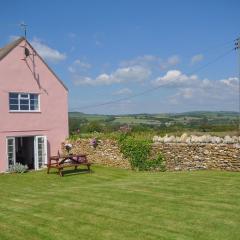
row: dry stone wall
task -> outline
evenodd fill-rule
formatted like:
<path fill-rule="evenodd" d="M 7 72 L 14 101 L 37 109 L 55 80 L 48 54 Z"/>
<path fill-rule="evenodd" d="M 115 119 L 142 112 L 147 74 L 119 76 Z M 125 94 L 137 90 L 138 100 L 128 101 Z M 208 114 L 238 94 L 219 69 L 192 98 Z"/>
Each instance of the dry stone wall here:
<path fill-rule="evenodd" d="M 166 167 L 168 171 L 195 170 L 205 169 L 214 170 L 240 171 L 240 148 L 238 144 L 223 144 L 201 143 L 165 143 L 155 142 L 152 147 L 152 155 L 157 156 L 160 152 L 164 155 L 166 162 Z M 130 165 L 127 159 L 123 158 L 116 141 L 108 139 L 100 141 L 98 146 L 95 149 L 90 145 L 91 139 L 82 139 L 75 141 L 71 141 L 73 146 L 72 153 L 84 153 L 88 154 L 88 159 L 93 163 L 122 168 L 130 169 Z"/>
<path fill-rule="evenodd" d="M 175 143 L 170 143 L 166 144 L 160 143 L 154 143 L 153 146 L 153 152 L 156 154 L 162 152 L 166 160 L 166 165 L 167 169 L 171 171 L 188 170 L 197 170 L 202 169 L 217 170 L 240 171 L 240 149 L 238 145 L 232 144 L 197 144 Z"/>
<path fill-rule="evenodd" d="M 80 139 L 76 141 L 70 141 L 70 142 L 73 146 L 71 153 L 75 154 L 79 154 L 82 153 L 87 154 L 88 160 L 93 163 L 97 164 L 106 165 L 112 167 L 116 167 L 129 169 L 130 167 L 129 161 L 127 159 L 123 158 L 122 154 L 119 149 L 117 141 L 112 140 L 108 139 L 104 140 L 100 140 L 97 147 L 95 148 L 91 146 L 91 139 Z M 63 143 L 62 149 L 64 149 L 64 145 Z"/>

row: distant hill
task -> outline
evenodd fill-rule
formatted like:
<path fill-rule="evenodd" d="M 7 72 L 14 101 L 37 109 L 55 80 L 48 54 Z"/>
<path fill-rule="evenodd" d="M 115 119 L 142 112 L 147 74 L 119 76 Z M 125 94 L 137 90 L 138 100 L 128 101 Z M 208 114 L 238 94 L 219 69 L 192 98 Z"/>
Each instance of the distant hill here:
<path fill-rule="evenodd" d="M 190 124 L 198 122 L 208 122 L 208 124 L 231 124 L 239 120 L 238 119 L 239 113 L 232 111 L 191 111 L 193 112 L 173 113 L 147 114 L 147 113 L 134 114 L 114 115 L 89 114 L 87 114 L 80 112 L 69 112 L 69 117 L 72 119 L 84 119 L 88 121 L 103 121 L 122 124 L 138 124 L 157 125 L 173 123 L 176 124 Z"/>
<path fill-rule="evenodd" d="M 86 114 L 82 112 L 69 112 L 69 117 L 76 117 L 95 118 L 100 118 L 117 117 L 145 117 L 149 116 L 160 117 L 171 117 L 188 116 L 192 116 L 196 117 L 196 116 L 200 117 L 209 116 L 223 116 L 221 117 L 227 116 L 231 116 L 236 117 L 234 116 L 239 116 L 239 113 L 234 111 L 189 111 L 191 112 L 173 113 L 162 113 L 156 114 L 158 113 L 150 114 L 146 113 L 132 114 L 127 114 L 113 115 L 93 114 Z"/>

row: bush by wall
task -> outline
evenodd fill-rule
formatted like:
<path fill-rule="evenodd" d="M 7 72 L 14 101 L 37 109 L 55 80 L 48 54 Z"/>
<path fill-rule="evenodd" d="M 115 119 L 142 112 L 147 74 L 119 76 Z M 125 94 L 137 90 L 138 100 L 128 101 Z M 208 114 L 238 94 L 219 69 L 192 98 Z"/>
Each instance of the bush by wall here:
<path fill-rule="evenodd" d="M 160 153 L 156 158 L 152 158 L 150 157 L 151 149 L 151 142 L 147 140 L 137 139 L 131 136 L 129 136 L 125 134 L 120 136 L 118 142 L 120 147 L 120 151 L 122 152 L 124 157 L 129 159 L 131 166 L 131 168 L 137 170 L 141 171 L 156 170 L 161 171 L 165 171 L 165 162 L 163 157 Z"/>

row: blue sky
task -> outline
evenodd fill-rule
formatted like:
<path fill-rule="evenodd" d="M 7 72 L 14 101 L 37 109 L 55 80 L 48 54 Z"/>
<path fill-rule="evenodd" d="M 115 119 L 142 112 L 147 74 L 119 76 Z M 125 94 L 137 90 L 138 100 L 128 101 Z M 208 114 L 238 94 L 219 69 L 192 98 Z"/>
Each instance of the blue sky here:
<path fill-rule="evenodd" d="M 240 2 L 236 0 L 218 1 L 195 1 L 127 0 L 105 0 L 31 1 L 13 1 L 9 0 L 1 3 L 2 12 L 0 18 L 0 45 L 2 46 L 23 33 L 17 24 L 23 21 L 28 25 L 27 38 L 69 88 L 69 110 L 80 111 L 88 113 L 120 114 L 127 113 L 140 113 L 181 112 L 195 110 L 238 110 L 238 102 L 237 79 L 238 73 L 236 52 L 232 51 L 234 40 L 240 35 L 239 18 Z M 154 87 L 159 89 L 147 94 L 112 104 L 94 108 L 84 108 L 88 106 L 128 97 Z M 227 55 L 199 71 L 197 69 L 229 51 Z"/>

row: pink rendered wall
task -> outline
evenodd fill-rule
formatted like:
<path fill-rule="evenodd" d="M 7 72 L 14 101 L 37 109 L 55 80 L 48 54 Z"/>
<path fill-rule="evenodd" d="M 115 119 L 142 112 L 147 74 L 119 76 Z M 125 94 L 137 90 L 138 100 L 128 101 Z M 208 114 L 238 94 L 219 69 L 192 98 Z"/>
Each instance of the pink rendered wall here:
<path fill-rule="evenodd" d="M 25 41 L 22 41 L 19 45 L 12 50 L 7 56 L 0 61 L 0 172 L 6 170 L 7 166 L 6 136 L 30 136 L 43 135 L 47 136 L 49 145 L 48 154 L 51 155 L 56 155 L 58 150 L 60 150 L 60 145 L 68 135 L 68 101 L 67 103 L 68 92 L 42 61 L 38 54 L 34 58 L 34 64 L 33 61 L 33 55 L 29 56 L 27 61 L 22 60 L 24 56 L 23 48 Z M 40 97 L 40 112 L 9 112 L 9 92 L 39 93 Z M 31 53 L 33 52 L 30 46 L 28 46 Z"/>

